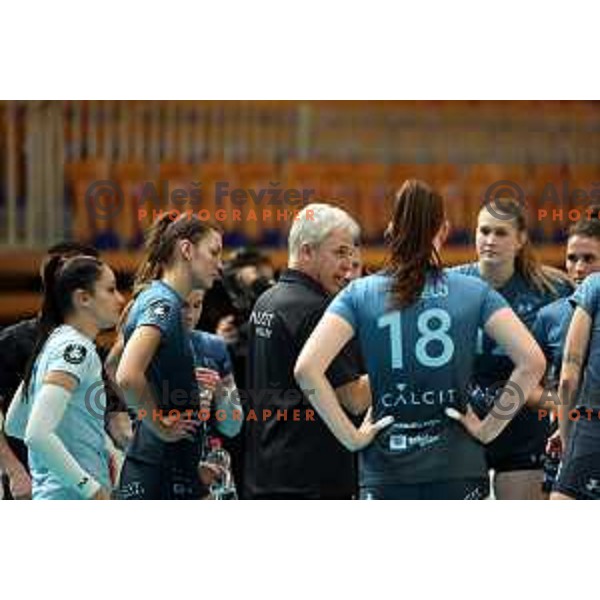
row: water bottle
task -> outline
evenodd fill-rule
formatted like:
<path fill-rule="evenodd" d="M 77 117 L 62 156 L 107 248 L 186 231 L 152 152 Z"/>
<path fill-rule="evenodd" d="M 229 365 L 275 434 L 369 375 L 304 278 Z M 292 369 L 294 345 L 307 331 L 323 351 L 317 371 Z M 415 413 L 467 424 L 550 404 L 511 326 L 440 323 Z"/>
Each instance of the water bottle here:
<path fill-rule="evenodd" d="M 220 467 L 223 475 L 209 486 L 210 492 L 214 499 L 219 500 L 234 500 L 238 499 L 237 493 L 231 470 L 231 458 L 228 452 L 222 447 L 222 443 L 220 439 L 212 436 L 209 441 L 209 447 L 210 449 L 203 462 Z"/>

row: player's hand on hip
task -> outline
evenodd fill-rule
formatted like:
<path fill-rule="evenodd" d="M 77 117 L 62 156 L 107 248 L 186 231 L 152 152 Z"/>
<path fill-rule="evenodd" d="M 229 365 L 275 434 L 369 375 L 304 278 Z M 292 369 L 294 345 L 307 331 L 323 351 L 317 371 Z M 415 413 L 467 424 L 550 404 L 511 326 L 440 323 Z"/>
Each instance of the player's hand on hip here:
<path fill-rule="evenodd" d="M 386 416 L 373 423 L 372 412 L 372 407 L 370 407 L 367 412 L 360 427 L 357 431 L 357 435 L 352 450 L 359 450 L 370 444 L 380 431 L 392 424 L 395 419 L 391 416 Z"/>
<path fill-rule="evenodd" d="M 448 417 L 461 423 L 465 429 L 469 432 L 469 434 L 483 444 L 487 444 L 493 439 L 488 435 L 483 426 L 483 422 L 477 415 L 469 404 L 467 404 L 467 408 L 465 413 L 462 413 L 456 409 L 451 407 L 446 408 L 445 412 Z"/>

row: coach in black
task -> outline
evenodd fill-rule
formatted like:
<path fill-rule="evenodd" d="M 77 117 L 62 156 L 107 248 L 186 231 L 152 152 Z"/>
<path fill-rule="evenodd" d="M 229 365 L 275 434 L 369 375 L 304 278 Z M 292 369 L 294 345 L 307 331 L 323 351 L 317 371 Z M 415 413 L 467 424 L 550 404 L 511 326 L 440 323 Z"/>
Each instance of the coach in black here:
<path fill-rule="evenodd" d="M 350 270 L 360 231 L 355 221 L 342 209 L 326 204 L 310 204 L 300 212 L 291 229 L 288 241 L 289 254 L 288 269 L 283 272 L 277 284 L 259 297 L 250 318 L 249 347 L 246 398 L 248 406 L 244 463 L 245 471 L 243 497 L 286 499 L 351 498 L 354 490 L 354 458 L 333 436 L 298 388 L 293 375 L 294 366 L 300 351 L 333 297 L 345 284 Z M 355 347 L 351 342 L 335 360 L 327 374 L 343 406 L 353 414 L 363 413 L 371 402 L 367 376 L 361 376 L 361 362 L 355 351 Z"/>

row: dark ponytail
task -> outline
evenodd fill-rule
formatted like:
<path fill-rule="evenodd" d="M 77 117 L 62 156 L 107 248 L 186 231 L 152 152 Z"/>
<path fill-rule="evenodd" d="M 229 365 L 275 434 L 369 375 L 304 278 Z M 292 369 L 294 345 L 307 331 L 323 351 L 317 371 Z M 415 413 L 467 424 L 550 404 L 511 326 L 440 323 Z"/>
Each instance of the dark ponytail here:
<path fill-rule="evenodd" d="M 386 240 L 391 250 L 391 256 L 386 270 L 392 278 L 391 298 L 393 308 L 403 308 L 413 303 L 421 293 L 425 285 L 428 273 L 439 273 L 441 269 L 441 259 L 433 243 L 445 220 L 444 200 L 426 184 L 416 180 L 409 180 L 404 183 L 396 196 L 391 223 L 386 232 Z"/>
<path fill-rule="evenodd" d="M 45 263 L 43 271 L 44 292 L 40 314 L 38 335 L 33 351 L 26 368 L 24 379 L 24 397 L 26 398 L 31 379 L 34 364 L 48 338 L 54 330 L 65 322 L 66 317 L 70 315 L 74 309 L 73 302 L 73 293 L 80 289 L 93 293 L 95 283 L 101 276 L 103 263 L 96 258 L 87 256 L 77 256 L 67 259 L 61 256 L 54 256 Z"/>

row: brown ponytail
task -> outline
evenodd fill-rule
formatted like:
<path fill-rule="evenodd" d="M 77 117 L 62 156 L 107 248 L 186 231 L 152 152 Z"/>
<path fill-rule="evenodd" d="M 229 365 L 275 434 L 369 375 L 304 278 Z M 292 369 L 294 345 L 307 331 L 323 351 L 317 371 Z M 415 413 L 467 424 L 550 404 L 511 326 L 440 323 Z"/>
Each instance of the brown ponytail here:
<path fill-rule="evenodd" d="M 439 273 L 442 267 L 440 257 L 433 243 L 445 220 L 444 200 L 426 184 L 416 180 L 407 180 L 396 195 L 391 223 L 386 232 L 386 240 L 392 252 L 386 270 L 392 277 L 391 297 L 393 308 L 403 308 L 414 302 L 421 293 L 425 285 L 428 272 Z"/>

